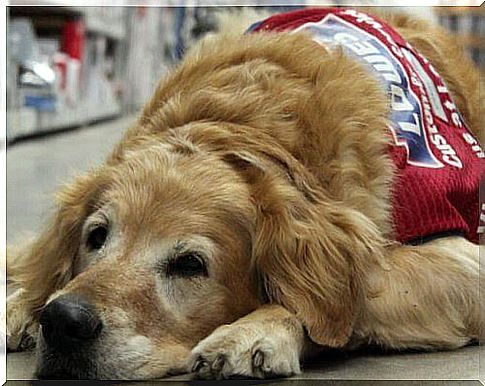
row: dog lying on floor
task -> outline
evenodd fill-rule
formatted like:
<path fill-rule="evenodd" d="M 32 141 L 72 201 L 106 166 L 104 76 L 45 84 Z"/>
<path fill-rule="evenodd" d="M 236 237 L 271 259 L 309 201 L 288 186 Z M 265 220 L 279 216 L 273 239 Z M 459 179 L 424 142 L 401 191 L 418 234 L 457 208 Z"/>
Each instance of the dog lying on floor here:
<path fill-rule="evenodd" d="M 21 288 L 7 300 L 8 349 L 21 350 L 32 337 L 37 339 L 39 378 L 144 379 L 191 371 L 201 378 L 288 376 L 300 372 L 300 360 L 323 347 L 351 349 L 370 343 L 393 349 L 455 349 L 476 340 L 479 332 L 478 255 L 479 204 L 477 198 L 483 153 L 476 137 L 480 135 L 478 73 L 449 35 L 425 23 L 402 16 L 385 16 L 385 22 L 358 11 L 315 9 L 275 16 L 253 25 L 247 33 L 221 33 L 205 40 L 162 82 L 140 116 L 102 166 L 77 179 L 58 194 L 58 211 L 40 236 L 25 251 L 8 260 L 8 276 Z"/>

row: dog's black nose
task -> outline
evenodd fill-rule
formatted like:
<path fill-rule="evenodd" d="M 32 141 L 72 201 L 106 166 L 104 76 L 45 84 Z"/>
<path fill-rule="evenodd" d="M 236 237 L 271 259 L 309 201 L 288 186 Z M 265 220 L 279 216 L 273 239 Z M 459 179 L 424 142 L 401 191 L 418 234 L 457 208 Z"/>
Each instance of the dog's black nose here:
<path fill-rule="evenodd" d="M 64 349 L 68 349 L 72 345 L 78 345 L 83 342 L 93 340 L 99 336 L 102 328 L 102 323 L 93 306 L 85 300 L 79 297 L 70 296 L 64 295 L 53 300 L 45 306 L 40 317 L 40 323 L 42 330 L 42 335 L 48 346 Z"/>

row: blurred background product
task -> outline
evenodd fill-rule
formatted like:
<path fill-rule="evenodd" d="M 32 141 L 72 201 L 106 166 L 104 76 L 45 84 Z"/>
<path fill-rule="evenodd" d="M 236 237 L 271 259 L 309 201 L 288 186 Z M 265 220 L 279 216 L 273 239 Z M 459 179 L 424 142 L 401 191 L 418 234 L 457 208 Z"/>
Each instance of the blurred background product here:
<path fill-rule="evenodd" d="M 86 7 L 74 6 L 52 7 L 56 0 L 46 0 L 46 5 L 37 7 L 21 6 L 9 6 L 7 10 L 7 141 L 70 128 L 83 126 L 135 112 L 140 109 L 152 93 L 160 78 L 181 59 L 188 48 L 208 32 L 217 29 L 215 13 L 220 7 Z M 393 11 L 405 11 L 439 24 L 456 34 L 470 55 L 483 71 L 485 67 L 485 13 L 483 7 L 401 7 L 387 8 Z M 266 8 L 275 13 L 303 7 L 267 7 L 268 1 L 261 2 Z M 312 0 L 306 0 L 306 6 L 312 6 Z M 339 6 L 343 1 L 334 1 L 334 6 Z"/>
<path fill-rule="evenodd" d="M 445 28 L 452 32 L 461 42 L 475 62 L 479 64 L 482 74 L 485 70 L 485 7 L 440 7 L 436 9 L 439 23 Z"/>
<path fill-rule="evenodd" d="M 48 132 L 78 126 L 119 115 L 121 110 L 115 87 L 115 78 L 121 77 L 121 73 L 116 74 L 113 64 L 117 59 L 122 61 L 118 48 L 122 43 L 125 36 L 125 8 L 84 7 L 9 7 L 7 23 L 7 77 L 8 81 L 7 106 L 7 139 L 11 140 L 23 136 Z"/>

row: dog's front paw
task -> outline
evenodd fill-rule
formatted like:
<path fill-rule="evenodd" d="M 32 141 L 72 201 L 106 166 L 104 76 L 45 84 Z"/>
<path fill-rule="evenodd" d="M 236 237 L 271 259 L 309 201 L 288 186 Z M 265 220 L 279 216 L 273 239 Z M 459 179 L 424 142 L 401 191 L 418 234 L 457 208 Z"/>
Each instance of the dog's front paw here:
<path fill-rule="evenodd" d="M 259 378 L 267 378 L 292 375 L 300 373 L 299 355 L 300 351 L 298 340 L 282 327 L 278 326 L 274 328 L 270 326 L 257 323 L 258 324 L 228 325 L 222 326 L 217 329 L 209 336 L 200 342 L 192 351 L 189 367 L 198 379 L 223 379 L 240 377 Z"/>
<path fill-rule="evenodd" d="M 20 289 L 7 298 L 6 317 L 6 326 L 7 348 L 8 351 L 23 351 L 35 348 L 38 329 L 38 323 L 34 322 L 32 311 L 23 297 L 24 293 L 22 289 Z"/>

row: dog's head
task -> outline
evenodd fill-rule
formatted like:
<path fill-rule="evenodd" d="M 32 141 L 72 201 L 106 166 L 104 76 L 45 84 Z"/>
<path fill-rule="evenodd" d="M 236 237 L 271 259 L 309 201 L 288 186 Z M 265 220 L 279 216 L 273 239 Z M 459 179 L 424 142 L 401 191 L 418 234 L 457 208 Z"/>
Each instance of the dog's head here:
<path fill-rule="evenodd" d="M 166 143 L 155 140 L 135 147 L 124 154 L 122 162 L 105 167 L 70 186 L 61 196 L 61 209 L 46 240 L 50 252 L 43 264 L 56 264 L 67 284 L 50 297 L 40 314 L 41 326 L 38 375 L 44 378 L 60 377 L 77 378 L 150 378 L 183 370 L 184 361 L 193 346 L 220 324 L 228 323 L 258 307 L 256 282 L 250 272 L 251 242 L 255 216 L 247 186 L 233 169 L 215 156 L 182 142 Z M 63 247 L 71 250 L 61 252 Z"/>
<path fill-rule="evenodd" d="M 60 207 L 51 225 L 37 240 L 28 256 L 20 260 L 15 270 L 17 279 L 38 301 L 41 329 L 38 345 L 38 375 L 43 378 L 154 378 L 185 370 L 185 362 L 192 347 L 219 325 L 230 323 L 253 310 L 264 301 L 278 302 L 297 314 L 315 342 L 331 346 L 345 345 L 352 328 L 356 294 L 352 261 L 366 259 L 375 242 L 368 224 L 356 213 L 332 204 L 329 198 L 315 188 L 314 182 L 297 161 L 269 138 L 249 137 L 245 127 L 227 127 L 206 123 L 194 123 L 160 135 L 133 140 L 114 161 L 78 179 L 60 194 Z"/>

